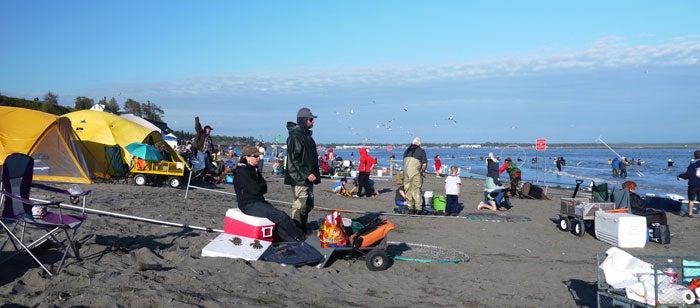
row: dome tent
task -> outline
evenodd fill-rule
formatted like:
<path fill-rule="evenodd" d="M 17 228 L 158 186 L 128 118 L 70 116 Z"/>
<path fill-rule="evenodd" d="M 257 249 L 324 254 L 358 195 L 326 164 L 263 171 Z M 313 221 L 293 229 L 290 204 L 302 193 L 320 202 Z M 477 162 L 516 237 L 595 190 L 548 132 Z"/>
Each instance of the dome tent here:
<path fill-rule="evenodd" d="M 69 120 L 50 114 L 30 109 L 14 107 L 0 106 L 0 162 L 0 166 L 7 156 L 13 153 L 22 153 L 32 156 L 36 162 L 32 180 L 50 182 L 85 183 L 91 183 L 91 171 L 86 163 L 86 158 L 83 154 L 78 136 L 74 133 Z"/>

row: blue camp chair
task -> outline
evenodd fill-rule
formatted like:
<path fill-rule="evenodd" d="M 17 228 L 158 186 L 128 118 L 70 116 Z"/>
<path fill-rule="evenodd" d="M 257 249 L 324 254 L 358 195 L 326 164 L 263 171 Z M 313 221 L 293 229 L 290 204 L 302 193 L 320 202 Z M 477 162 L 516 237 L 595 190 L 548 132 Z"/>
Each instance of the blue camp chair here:
<path fill-rule="evenodd" d="M 9 241 L 16 251 L 0 262 L 3 263 L 20 254 L 25 253 L 32 257 L 43 270 L 50 275 L 54 274 L 42 263 L 31 250 L 48 241 L 55 243 L 62 251 L 62 257 L 56 269 L 55 273 L 59 272 L 71 250 L 75 259 L 80 259 L 78 247 L 74 244 L 75 235 L 87 216 L 85 212 L 85 198 L 91 191 L 63 190 L 45 185 L 32 183 L 34 160 L 31 156 L 17 153 L 7 156 L 2 167 L 2 181 L 0 185 L 0 206 L 2 210 L 0 224 L 8 237 L 0 248 L 1 252 Z M 70 196 L 71 203 L 78 203 L 79 199 L 83 199 L 82 213 L 78 215 L 72 215 L 64 214 L 61 203 L 56 201 L 50 202 L 30 199 L 30 188 L 36 188 Z M 60 240 L 61 234 L 65 235 L 65 242 Z"/>

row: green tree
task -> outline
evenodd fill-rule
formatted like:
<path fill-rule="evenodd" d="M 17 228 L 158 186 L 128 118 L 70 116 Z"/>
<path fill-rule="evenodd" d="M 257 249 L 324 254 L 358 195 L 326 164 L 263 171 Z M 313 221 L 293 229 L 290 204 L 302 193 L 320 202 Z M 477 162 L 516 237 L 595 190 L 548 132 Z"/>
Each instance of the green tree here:
<path fill-rule="evenodd" d="M 77 110 L 82 110 L 89 109 L 93 106 L 94 102 L 94 100 L 90 98 L 83 96 L 79 96 L 75 98 L 75 104 L 74 108 Z"/>
<path fill-rule="evenodd" d="M 58 95 L 49 91 L 48 93 L 44 95 L 44 101 L 39 110 L 43 112 L 54 114 L 58 114 L 60 111 L 58 107 Z"/>
<path fill-rule="evenodd" d="M 162 122 L 162 116 L 164 112 L 161 107 L 155 104 L 152 104 L 149 99 L 146 104 L 142 104 L 141 108 L 142 112 L 142 116 L 144 119 Z"/>
<path fill-rule="evenodd" d="M 143 112 L 141 107 L 141 103 L 138 102 L 129 98 L 125 101 L 124 106 L 124 111 L 127 113 L 132 113 L 132 114 L 137 116 L 142 117 Z"/>
<path fill-rule="evenodd" d="M 106 109 L 110 110 L 111 112 L 116 114 L 117 113 L 120 111 L 120 107 L 117 101 L 113 96 L 106 104 Z"/>

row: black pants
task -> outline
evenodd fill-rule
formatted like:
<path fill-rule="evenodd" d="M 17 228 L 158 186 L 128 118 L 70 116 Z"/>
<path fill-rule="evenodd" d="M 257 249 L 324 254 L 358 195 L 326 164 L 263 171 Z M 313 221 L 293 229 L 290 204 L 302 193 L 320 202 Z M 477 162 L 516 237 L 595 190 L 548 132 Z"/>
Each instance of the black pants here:
<path fill-rule="evenodd" d="M 268 202 L 260 201 L 246 204 L 239 204 L 239 208 L 244 214 L 257 217 L 264 217 L 275 223 L 276 227 L 277 233 L 282 240 L 286 242 L 303 241 L 305 240 L 305 234 L 284 211 L 275 208 Z"/>
<path fill-rule="evenodd" d="M 373 191 L 371 191 L 371 188 L 369 184 L 370 172 L 359 172 L 358 179 L 358 187 L 357 196 L 360 197 L 362 196 L 363 189 L 364 190 L 367 197 L 373 196 L 372 195 Z"/>

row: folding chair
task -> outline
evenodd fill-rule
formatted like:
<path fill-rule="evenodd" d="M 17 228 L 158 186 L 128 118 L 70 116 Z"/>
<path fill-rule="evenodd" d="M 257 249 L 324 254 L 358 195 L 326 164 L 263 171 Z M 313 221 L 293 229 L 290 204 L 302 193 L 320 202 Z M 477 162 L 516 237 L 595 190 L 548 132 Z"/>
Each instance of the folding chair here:
<path fill-rule="evenodd" d="M 596 185 L 595 182 L 592 182 L 592 188 L 591 186 L 592 193 L 594 200 L 594 202 L 608 202 L 609 196 L 608 188 L 608 184 L 604 183 Z"/>
<path fill-rule="evenodd" d="M 55 273 L 60 271 L 71 250 L 75 259 L 80 259 L 78 248 L 74 241 L 76 233 L 87 216 L 85 212 L 85 198 L 91 191 L 64 190 L 40 184 L 33 184 L 32 179 L 34 164 L 34 159 L 30 156 L 23 154 L 16 153 L 7 156 L 2 167 L 2 181 L 0 185 L 0 205 L 2 212 L 0 223 L 8 237 L 0 248 L 2 251 L 9 240 L 17 251 L 0 262 L 3 263 L 15 256 L 22 253 L 27 253 L 38 263 L 45 272 L 52 276 L 53 274 L 35 255 L 31 250 L 47 241 L 53 241 L 62 250 L 62 256 Z M 71 202 L 77 203 L 78 197 L 83 199 L 83 212 L 79 215 L 71 215 L 63 214 L 60 202 L 35 201 L 30 199 L 30 190 L 33 187 L 71 196 Z M 36 216 L 33 210 L 35 206 L 46 206 L 46 210 Z M 58 239 L 59 234 L 65 234 L 65 243 Z M 29 228 L 38 232 L 26 232 L 28 238 L 25 240 L 25 232 Z M 49 206 L 57 208 L 58 213 L 48 210 Z M 41 236 L 33 240 L 28 237 L 34 237 L 37 233 Z"/>

